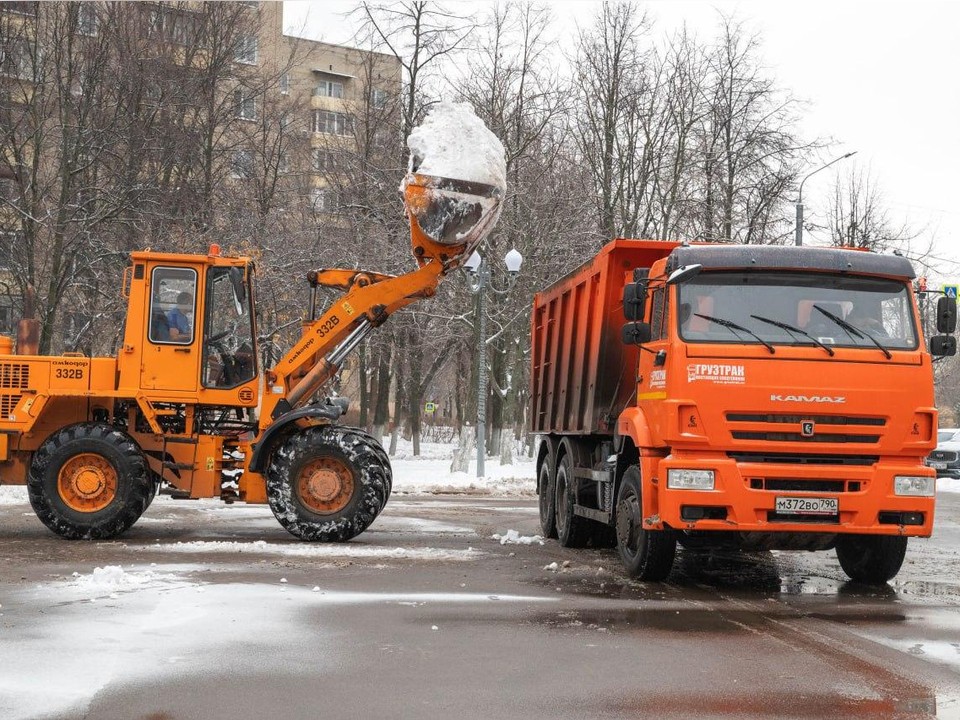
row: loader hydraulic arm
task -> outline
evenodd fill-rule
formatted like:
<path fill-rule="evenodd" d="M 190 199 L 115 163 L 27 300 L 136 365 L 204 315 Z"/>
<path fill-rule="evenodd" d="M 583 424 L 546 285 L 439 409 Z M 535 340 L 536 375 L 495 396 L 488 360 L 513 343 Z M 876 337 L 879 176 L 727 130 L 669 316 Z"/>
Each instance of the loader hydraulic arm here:
<path fill-rule="evenodd" d="M 399 276 L 347 269 L 327 269 L 310 272 L 308 279 L 314 288 L 321 286 L 347 290 L 319 318 L 313 319 L 314 301 L 301 338 L 268 373 L 260 423 L 262 429 L 268 427 L 276 417 L 305 403 L 338 371 L 346 357 L 372 330 L 380 325 L 393 313 L 418 299 L 433 296 L 442 276 L 460 265 L 492 228 L 499 213 L 500 193 L 496 187 L 422 175 L 410 174 L 405 181 L 404 199 L 411 230 L 413 253 L 419 268 Z"/>

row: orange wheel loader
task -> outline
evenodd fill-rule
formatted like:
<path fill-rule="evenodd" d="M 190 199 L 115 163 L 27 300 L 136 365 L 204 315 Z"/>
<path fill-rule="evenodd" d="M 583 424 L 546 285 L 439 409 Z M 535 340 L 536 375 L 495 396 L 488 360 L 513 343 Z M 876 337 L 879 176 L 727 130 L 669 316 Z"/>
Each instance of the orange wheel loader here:
<path fill-rule="evenodd" d="M 313 295 L 301 338 L 273 368 L 259 368 L 255 324 L 254 265 L 250 258 L 223 256 L 216 245 L 205 255 L 135 252 L 123 277 L 122 292 L 129 303 L 123 341 L 117 357 L 39 356 L 31 321 L 22 321 L 15 354 L 12 339 L 0 337 L 0 484 L 27 484 L 34 512 L 47 527 L 64 538 L 105 539 L 120 535 L 136 522 L 160 488 L 177 498 L 216 498 L 268 504 L 283 527 L 301 540 L 346 541 L 364 531 L 383 509 L 391 490 L 391 464 L 376 438 L 337 422 L 347 408 L 340 399 L 317 399 L 319 392 L 360 342 L 393 313 L 420 298 L 432 296 L 439 281 L 466 258 L 493 227 L 499 214 L 502 188 L 410 172 L 403 191 L 417 269 L 399 277 L 360 270 L 322 269 L 307 274 Z M 317 318 L 316 296 L 319 286 L 345 291 Z"/>

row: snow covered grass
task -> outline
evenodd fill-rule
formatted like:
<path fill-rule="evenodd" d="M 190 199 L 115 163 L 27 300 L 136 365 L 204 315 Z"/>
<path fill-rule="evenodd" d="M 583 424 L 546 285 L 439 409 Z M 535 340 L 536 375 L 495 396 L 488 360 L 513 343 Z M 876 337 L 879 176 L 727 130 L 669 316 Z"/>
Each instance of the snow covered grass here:
<path fill-rule="evenodd" d="M 937 492 L 949 492 L 956 493 L 960 492 L 960 479 L 948 478 L 939 478 L 937 481 Z"/>
<path fill-rule="evenodd" d="M 486 458 L 485 463 L 485 478 L 476 478 L 475 456 L 471 461 L 469 473 L 455 473 L 450 470 L 455 445 L 443 443 L 421 443 L 421 456 L 412 456 L 412 443 L 400 439 L 395 456 L 391 457 L 393 472 L 393 492 L 403 494 L 428 494 L 449 493 L 496 496 L 535 496 L 535 461 L 531 458 L 515 456 L 513 465 L 501 465 L 498 458 Z"/>

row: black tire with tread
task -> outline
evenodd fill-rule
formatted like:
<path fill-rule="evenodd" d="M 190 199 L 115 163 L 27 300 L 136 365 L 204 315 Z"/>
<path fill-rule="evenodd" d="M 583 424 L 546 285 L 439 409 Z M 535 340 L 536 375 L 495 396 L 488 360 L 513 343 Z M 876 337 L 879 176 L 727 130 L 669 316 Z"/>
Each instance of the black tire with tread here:
<path fill-rule="evenodd" d="M 539 515 L 541 530 L 544 536 L 548 538 L 557 538 L 554 469 L 555 450 L 552 443 L 549 439 L 544 439 L 543 442 L 546 448 L 538 468 L 538 487 Z"/>
<path fill-rule="evenodd" d="M 639 468 L 635 464 L 626 470 L 619 486 L 615 509 L 615 523 L 618 554 L 629 576 L 638 579 L 648 581 L 661 581 L 667 578 L 671 571 L 676 551 L 676 538 L 673 530 L 647 530 L 642 528 L 641 476 Z"/>
<path fill-rule="evenodd" d="M 30 502 L 37 516 L 51 531 L 66 539 L 102 540 L 116 537 L 126 531 L 140 518 L 152 499 L 153 483 L 146 461 L 138 445 L 129 435 L 103 423 L 80 423 L 63 428 L 46 440 L 34 454 L 27 483 Z M 87 513 L 72 509 L 61 499 L 58 488 L 58 473 L 66 461 L 79 453 L 95 453 L 110 461 L 117 474 L 117 493 L 109 505 L 99 511 Z"/>
<path fill-rule="evenodd" d="M 592 535 L 591 521 L 584 517 L 573 514 L 576 495 L 574 490 L 576 481 L 573 475 L 573 465 L 570 452 L 559 452 L 560 456 L 556 466 L 555 479 L 555 511 L 557 539 L 563 547 L 577 548 L 586 546 L 591 539 Z"/>
<path fill-rule="evenodd" d="M 378 442 L 369 434 L 353 428 L 329 425 L 306 428 L 285 438 L 273 451 L 266 471 L 268 502 L 276 518 L 287 531 L 302 540 L 321 542 L 343 542 L 357 536 L 369 527 L 385 506 L 392 488 L 392 475 L 388 456 Z M 294 488 L 295 481 L 302 466 L 320 456 L 329 456 L 342 460 L 354 473 L 354 494 L 340 512 L 322 515 L 313 512 L 300 501 Z"/>
<path fill-rule="evenodd" d="M 854 581 L 866 584 L 881 585 L 894 578 L 898 573 L 903 563 L 907 546 L 907 536 L 842 534 L 837 537 L 836 550 L 837 557 L 844 572 Z"/>

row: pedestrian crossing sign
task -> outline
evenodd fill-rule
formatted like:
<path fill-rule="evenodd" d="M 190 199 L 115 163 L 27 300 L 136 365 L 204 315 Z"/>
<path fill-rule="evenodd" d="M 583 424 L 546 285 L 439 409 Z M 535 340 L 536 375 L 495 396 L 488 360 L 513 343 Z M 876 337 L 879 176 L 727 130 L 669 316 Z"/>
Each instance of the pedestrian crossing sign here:
<path fill-rule="evenodd" d="M 944 285 L 942 289 L 946 297 L 956 299 L 958 296 L 958 285 Z"/>

